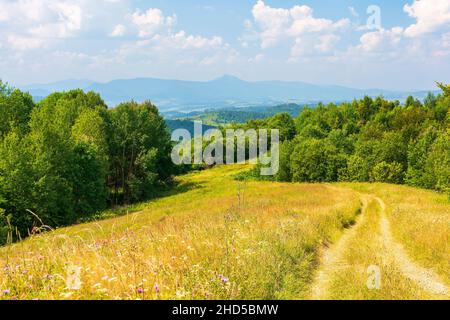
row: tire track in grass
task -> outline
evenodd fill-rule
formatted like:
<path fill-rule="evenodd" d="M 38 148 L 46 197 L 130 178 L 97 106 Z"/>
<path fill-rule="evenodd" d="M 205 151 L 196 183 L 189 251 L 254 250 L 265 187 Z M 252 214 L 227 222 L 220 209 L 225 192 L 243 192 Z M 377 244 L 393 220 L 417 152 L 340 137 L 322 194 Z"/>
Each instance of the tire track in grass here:
<path fill-rule="evenodd" d="M 328 249 L 323 250 L 319 263 L 319 267 L 316 273 L 311 290 L 311 294 L 310 298 L 313 300 L 322 300 L 327 298 L 328 287 L 334 273 L 338 270 L 348 267 L 343 257 L 343 255 L 348 246 L 350 241 L 354 238 L 357 233 L 359 228 L 364 224 L 365 215 L 368 203 L 368 199 L 365 197 L 361 199 L 362 205 L 361 214 L 357 217 L 356 222 L 351 228 L 345 230 L 343 234 L 336 243 L 332 244 Z"/>
<path fill-rule="evenodd" d="M 386 207 L 384 203 L 380 198 L 376 197 L 375 199 L 378 203 L 381 209 L 380 230 L 381 230 L 382 240 L 387 248 L 393 256 L 397 265 L 405 277 L 413 281 L 424 290 L 430 293 L 438 295 L 449 296 L 450 292 L 449 288 L 445 285 L 436 273 L 432 270 L 417 265 L 408 255 L 401 244 L 397 243 L 394 239 L 391 232 L 390 223 L 386 216 L 385 211 Z"/>

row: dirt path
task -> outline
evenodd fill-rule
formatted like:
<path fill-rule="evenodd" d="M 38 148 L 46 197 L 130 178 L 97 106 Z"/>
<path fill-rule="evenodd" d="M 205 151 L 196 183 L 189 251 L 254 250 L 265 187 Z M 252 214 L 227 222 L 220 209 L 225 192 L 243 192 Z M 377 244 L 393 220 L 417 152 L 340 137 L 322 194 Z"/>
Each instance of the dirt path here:
<path fill-rule="evenodd" d="M 390 229 L 390 223 L 386 216 L 385 211 L 386 206 L 380 198 L 375 198 L 381 208 L 380 228 L 383 242 L 386 247 L 394 257 L 397 265 L 405 277 L 413 281 L 424 290 L 430 293 L 440 295 L 449 295 L 450 291 L 446 286 L 433 271 L 419 266 L 411 260 L 401 245 L 394 240 Z"/>
<path fill-rule="evenodd" d="M 326 299 L 327 289 L 332 276 L 337 270 L 348 267 L 343 258 L 343 253 L 347 248 L 350 241 L 357 233 L 362 224 L 365 217 L 365 212 L 368 204 L 368 200 L 365 196 L 362 200 L 362 204 L 361 215 L 357 217 L 356 224 L 351 228 L 344 231 L 344 233 L 337 242 L 333 244 L 328 248 L 323 250 L 321 254 L 319 269 L 316 274 L 311 291 L 311 299 L 316 300 Z"/>
<path fill-rule="evenodd" d="M 346 230 L 339 240 L 328 248 L 325 248 L 321 254 L 320 263 L 312 285 L 310 298 L 316 300 L 327 299 L 328 295 L 329 286 L 337 272 L 346 268 L 356 267 L 348 264 L 344 259 L 344 255 L 350 248 L 351 241 L 361 232 L 364 227 L 367 214 L 368 203 L 375 200 L 380 208 L 379 221 L 379 231 L 371 239 L 382 244 L 386 251 L 382 253 L 390 257 L 392 262 L 400 271 L 402 275 L 415 283 L 425 292 L 441 296 L 450 296 L 450 290 L 439 278 L 432 270 L 418 266 L 408 255 L 401 245 L 395 241 L 392 235 L 389 221 L 386 216 L 386 205 L 380 198 L 369 195 L 362 197 L 363 206 L 361 215 L 358 217 L 357 222 L 352 228 Z"/>

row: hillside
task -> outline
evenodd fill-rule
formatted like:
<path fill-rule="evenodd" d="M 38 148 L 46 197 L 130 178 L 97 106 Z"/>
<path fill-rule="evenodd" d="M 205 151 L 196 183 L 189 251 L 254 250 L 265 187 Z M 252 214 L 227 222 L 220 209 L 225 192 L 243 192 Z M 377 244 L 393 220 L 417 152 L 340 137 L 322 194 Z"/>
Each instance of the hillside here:
<path fill-rule="evenodd" d="M 165 121 L 168 128 L 171 132 L 178 129 L 184 129 L 188 130 L 192 137 L 195 133 L 194 128 L 194 122 L 190 120 L 183 120 L 179 119 L 175 120 L 166 119 Z M 217 128 L 215 126 L 204 124 L 202 124 L 202 132 L 206 132 L 208 130 Z"/>
<path fill-rule="evenodd" d="M 260 106 L 240 108 L 227 108 L 215 110 L 206 110 L 202 112 L 179 113 L 175 112 L 163 113 L 163 116 L 180 120 L 201 121 L 205 124 L 215 126 L 217 126 L 235 123 L 244 123 L 251 120 L 258 120 L 268 118 L 280 113 L 287 112 L 291 117 L 296 117 L 302 110 L 305 106 L 291 103 L 289 104 L 285 104 L 274 106 Z M 309 107 L 313 107 L 316 105 L 309 105 Z"/>
<path fill-rule="evenodd" d="M 41 98 L 55 91 L 74 89 L 80 88 L 86 91 L 93 91 L 101 95 L 109 106 L 114 106 L 122 102 L 130 100 L 142 101 L 150 99 L 154 103 L 158 105 L 161 110 L 168 110 L 189 111 L 203 109 L 230 107 L 243 107 L 259 105 L 274 105 L 291 102 L 302 103 L 348 101 L 364 97 L 366 95 L 373 97 L 381 95 L 388 99 L 395 99 L 404 100 L 410 95 L 422 99 L 427 95 L 427 91 L 408 92 L 392 91 L 380 89 L 357 89 L 334 85 L 317 85 L 304 82 L 274 81 L 261 81 L 255 82 L 245 81 L 233 76 L 226 75 L 210 81 L 191 81 L 150 78 L 119 79 L 104 83 L 91 82 L 86 80 L 70 80 L 53 83 L 22 86 L 22 90 L 29 91 L 33 96 Z"/>
<path fill-rule="evenodd" d="M 0 248 L 0 286 L 4 299 L 217 299 L 306 299 L 310 298 L 399 299 L 448 297 L 448 268 L 450 206 L 446 197 L 435 192 L 384 184 L 299 184 L 249 181 L 240 183 L 233 179 L 236 174 L 249 168 L 244 165 L 233 165 L 189 174 L 178 178 L 178 187 L 166 196 L 135 207 L 140 211 L 109 219 L 70 227 L 31 237 L 23 242 Z M 372 290 L 367 289 L 367 269 L 371 264 L 381 267 L 381 289 Z"/>

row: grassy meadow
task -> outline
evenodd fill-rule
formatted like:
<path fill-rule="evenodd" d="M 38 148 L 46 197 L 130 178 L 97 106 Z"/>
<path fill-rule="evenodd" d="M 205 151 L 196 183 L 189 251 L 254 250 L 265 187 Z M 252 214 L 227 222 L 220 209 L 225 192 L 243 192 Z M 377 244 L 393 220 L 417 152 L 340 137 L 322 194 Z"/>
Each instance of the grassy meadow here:
<path fill-rule="evenodd" d="M 23 241 L 0 248 L 0 286 L 2 299 L 327 299 L 398 299 L 447 297 L 428 293 L 412 280 L 408 279 L 396 265 L 388 247 L 380 239 L 380 222 L 381 208 L 374 197 L 382 197 L 386 204 L 386 214 L 391 224 L 394 238 L 402 243 L 410 256 L 423 266 L 435 270 L 448 286 L 449 220 L 449 204 L 445 197 L 433 192 L 381 184 L 298 184 L 250 181 L 239 182 L 234 179 L 236 174 L 249 168 L 245 165 L 222 166 L 177 177 L 179 184 L 173 193 L 133 208 L 140 211 L 33 236 Z M 382 286 L 379 290 L 367 290 L 367 268 L 371 265 L 380 265 Z M 330 260 L 322 265 L 325 252 L 332 252 Z M 318 281 L 318 274 L 322 274 L 324 278 Z M 318 287 L 319 295 L 312 292 Z M 340 240 L 347 237 L 345 245 Z M 340 241 L 341 247 L 333 248 Z"/>
<path fill-rule="evenodd" d="M 252 182 L 242 183 L 233 180 L 233 176 L 246 166 L 224 166 L 180 177 L 179 193 L 149 202 L 141 212 L 101 221 L 65 228 L 46 234 L 32 237 L 24 241 L 0 249 L 0 264 L 4 271 L 0 275 L 0 289 L 10 291 L 1 298 L 34 299 L 258 299 L 306 298 L 317 259 L 318 248 L 324 243 L 337 239 L 344 227 L 352 224 L 360 208 L 358 193 L 348 190 L 340 191 L 324 185 L 306 185 Z"/>

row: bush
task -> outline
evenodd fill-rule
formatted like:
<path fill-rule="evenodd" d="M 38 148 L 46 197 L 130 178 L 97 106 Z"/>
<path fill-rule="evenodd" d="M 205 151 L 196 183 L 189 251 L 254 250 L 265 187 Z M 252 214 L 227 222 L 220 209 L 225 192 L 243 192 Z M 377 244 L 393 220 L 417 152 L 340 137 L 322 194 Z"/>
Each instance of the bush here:
<path fill-rule="evenodd" d="M 402 165 L 396 162 L 388 163 L 383 161 L 375 165 L 370 174 L 370 182 L 381 182 L 399 184 L 403 183 L 403 170 Z"/>

